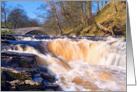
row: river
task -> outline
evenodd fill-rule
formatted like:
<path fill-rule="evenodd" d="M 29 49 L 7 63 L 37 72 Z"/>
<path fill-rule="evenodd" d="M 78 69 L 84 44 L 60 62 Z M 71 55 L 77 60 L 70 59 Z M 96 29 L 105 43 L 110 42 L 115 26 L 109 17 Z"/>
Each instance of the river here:
<path fill-rule="evenodd" d="M 126 43 L 125 39 L 122 38 L 124 37 L 94 37 L 88 36 L 84 37 L 78 36 L 47 36 L 21 35 L 13 35 L 16 39 L 16 41 L 8 41 L 13 44 L 7 45 L 5 45 L 1 47 L 2 52 L 7 51 L 23 53 L 29 53 L 37 55 L 37 61 L 40 67 L 46 67 L 50 73 L 56 77 L 56 83 L 65 91 L 125 91 L 126 89 Z"/>

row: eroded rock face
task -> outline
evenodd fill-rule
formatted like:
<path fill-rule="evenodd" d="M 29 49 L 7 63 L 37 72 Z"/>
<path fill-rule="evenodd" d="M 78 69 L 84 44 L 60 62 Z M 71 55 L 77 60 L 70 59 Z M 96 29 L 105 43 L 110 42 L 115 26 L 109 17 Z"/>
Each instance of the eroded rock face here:
<path fill-rule="evenodd" d="M 1 60 L 2 64 L 1 71 L 1 85 L 2 83 L 1 90 L 4 91 L 45 91 L 54 91 L 61 90 L 61 88 L 54 82 L 56 81 L 55 76 L 51 75 L 46 68 L 40 67 L 37 64 L 36 58 L 35 60 L 36 55 L 23 53 L 7 52 L 2 52 L 1 55 Z"/>

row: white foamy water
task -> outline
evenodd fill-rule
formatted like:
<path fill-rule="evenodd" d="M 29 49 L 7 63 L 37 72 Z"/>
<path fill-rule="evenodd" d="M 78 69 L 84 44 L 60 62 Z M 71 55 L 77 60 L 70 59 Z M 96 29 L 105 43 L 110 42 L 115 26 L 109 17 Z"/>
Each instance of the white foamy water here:
<path fill-rule="evenodd" d="M 95 41 L 84 39 L 86 38 L 80 39 L 73 39 L 65 38 L 63 39 L 61 38 L 49 40 L 45 39 L 38 40 L 31 37 L 29 38 L 22 37 L 21 40 L 30 41 L 35 41 L 24 47 L 20 45 L 15 45 L 15 46 L 14 50 L 13 48 L 3 49 L 3 51 L 8 51 L 24 53 L 29 53 L 37 55 L 37 61 L 41 67 L 42 66 L 47 67 L 50 73 L 55 75 L 55 76 L 57 80 L 56 82 L 63 90 L 68 91 L 125 91 L 126 89 L 126 42 L 123 40 L 119 38 L 107 37 L 105 41 Z M 39 48 L 35 48 L 34 44 L 38 45 Z"/>

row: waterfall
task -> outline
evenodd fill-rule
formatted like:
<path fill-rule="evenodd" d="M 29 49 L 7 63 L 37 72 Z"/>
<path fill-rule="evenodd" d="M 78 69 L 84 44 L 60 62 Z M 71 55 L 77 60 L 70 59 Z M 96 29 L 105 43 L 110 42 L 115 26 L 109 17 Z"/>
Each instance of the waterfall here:
<path fill-rule="evenodd" d="M 29 53 L 37 55 L 36 59 L 39 65 L 39 66 L 43 66 L 48 68 L 48 70 L 50 73 L 55 75 L 57 80 L 56 83 L 60 85 L 64 91 L 101 91 L 99 90 L 107 91 L 125 91 L 126 89 L 126 42 L 122 39 L 120 38 L 108 37 L 97 40 L 91 40 L 87 39 L 87 37 L 80 39 L 72 39 L 68 37 L 59 38 L 51 39 L 37 39 L 34 37 L 24 37 L 22 36 L 18 37 L 17 35 L 18 41 L 12 41 L 12 43 L 15 43 L 13 48 L 12 48 L 8 46 L 8 48 L 4 47 L 3 46 L 2 51 L 8 51 L 24 53 Z"/>

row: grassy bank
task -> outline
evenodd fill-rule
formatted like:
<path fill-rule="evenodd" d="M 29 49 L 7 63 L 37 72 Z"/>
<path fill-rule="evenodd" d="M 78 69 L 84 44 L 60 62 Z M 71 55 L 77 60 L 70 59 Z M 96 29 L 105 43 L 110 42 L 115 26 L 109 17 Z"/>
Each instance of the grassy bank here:
<path fill-rule="evenodd" d="M 112 29 L 114 32 L 116 36 L 126 36 L 126 3 L 121 1 L 116 1 L 115 4 L 116 2 L 117 11 L 115 11 L 115 7 L 113 1 L 110 2 L 102 7 L 99 12 L 95 15 L 95 20 L 96 22 L 101 24 L 103 26 L 109 29 Z M 63 30 L 64 34 L 69 35 L 75 35 L 88 36 L 86 35 L 95 36 L 112 36 L 109 34 L 105 33 L 97 27 L 96 27 L 95 23 L 92 22 L 89 26 L 83 26 L 81 25 L 76 28 L 71 29 L 67 29 Z"/>
<path fill-rule="evenodd" d="M 1 34 L 15 34 L 15 32 L 5 30 L 1 30 Z"/>

